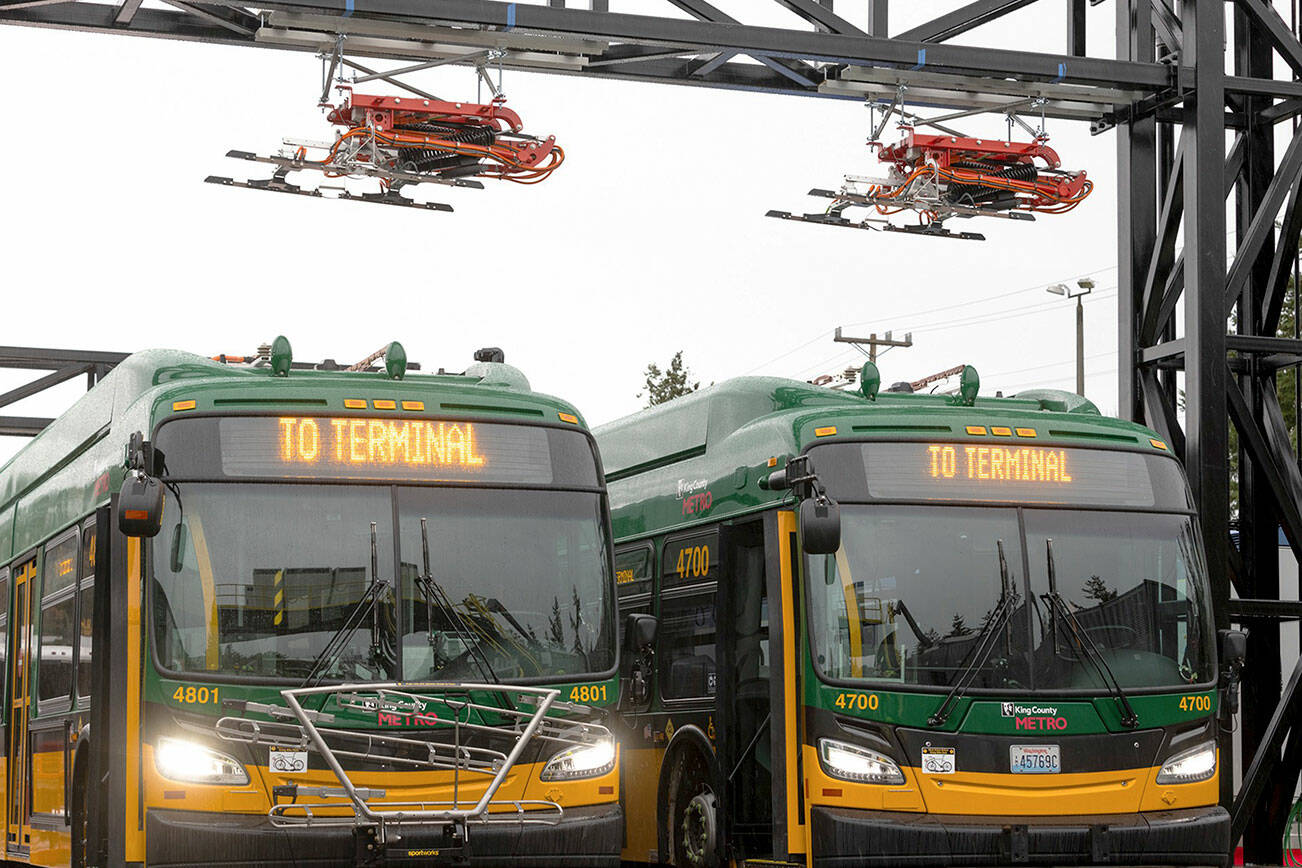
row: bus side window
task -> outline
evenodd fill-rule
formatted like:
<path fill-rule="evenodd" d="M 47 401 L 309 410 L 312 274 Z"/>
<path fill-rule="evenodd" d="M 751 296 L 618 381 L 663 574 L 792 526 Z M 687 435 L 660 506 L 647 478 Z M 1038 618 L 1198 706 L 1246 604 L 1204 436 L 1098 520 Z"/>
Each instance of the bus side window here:
<path fill-rule="evenodd" d="M 627 615 L 640 612 L 649 614 L 653 574 L 653 547 L 648 543 L 641 543 L 630 547 L 622 547 L 616 551 L 614 558 L 617 593 L 617 627 L 618 647 L 622 649 Z"/>
<path fill-rule="evenodd" d="M 81 565 L 79 574 L 78 639 L 76 666 L 77 693 L 81 700 L 80 704 L 83 708 L 89 700 L 91 689 L 92 620 L 93 612 L 93 591 L 96 548 L 96 526 L 92 523 L 83 529 L 82 540 Z"/>
<path fill-rule="evenodd" d="M 712 588 L 706 592 L 661 599 L 660 611 L 658 669 L 662 696 L 667 699 L 712 698 L 717 693 L 715 593 Z"/>
<path fill-rule="evenodd" d="M 712 698 L 717 694 L 716 643 L 716 589 L 719 572 L 719 534 L 717 528 L 702 532 L 695 532 L 666 541 L 662 554 L 657 666 L 661 697 L 668 699 L 689 699 Z"/>
<path fill-rule="evenodd" d="M 73 685 L 74 665 L 74 643 L 78 632 L 75 618 L 79 536 L 75 532 L 46 547 L 41 592 L 41 612 L 39 634 L 39 658 L 36 666 L 38 711 L 42 711 L 41 705 L 70 703 Z"/>
<path fill-rule="evenodd" d="M 8 622 L 9 600 L 9 568 L 2 568 L 0 572 L 0 687 L 7 683 L 8 673 Z M 0 709 L 0 722 L 7 716 Z M 1 754 L 4 746 L 0 746 Z"/>

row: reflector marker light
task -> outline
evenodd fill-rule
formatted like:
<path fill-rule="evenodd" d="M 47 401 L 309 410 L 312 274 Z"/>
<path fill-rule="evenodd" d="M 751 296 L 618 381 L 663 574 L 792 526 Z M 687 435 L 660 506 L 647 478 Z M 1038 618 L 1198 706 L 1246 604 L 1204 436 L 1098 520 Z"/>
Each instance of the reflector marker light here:
<path fill-rule="evenodd" d="M 814 432 L 816 437 L 822 437 L 835 435 L 838 429 L 834 426 L 826 426 L 822 427 L 816 428 Z"/>
<path fill-rule="evenodd" d="M 965 428 L 967 435 L 983 436 L 987 434 L 987 430 L 984 426 L 970 425 Z"/>
<path fill-rule="evenodd" d="M 578 424 L 579 419 L 575 415 L 563 412 L 558 412 L 558 418 L 562 421 L 572 424 Z"/>
<path fill-rule="evenodd" d="M 410 401 L 404 400 L 401 404 L 403 410 L 412 411 L 424 411 L 424 403 L 420 401 Z"/>
<path fill-rule="evenodd" d="M 778 462 L 777 457 L 770 457 L 767 461 L 767 467 L 776 467 Z"/>
<path fill-rule="evenodd" d="M 1037 437 L 1037 433 L 1035 429 L 1031 428 L 1022 428 L 1020 427 L 1015 429 L 1017 436 L 1022 437 L 1034 438 Z"/>
<path fill-rule="evenodd" d="M 376 399 L 372 402 L 375 409 L 382 410 L 392 410 L 396 409 L 396 403 L 394 400 L 384 399 Z"/>
<path fill-rule="evenodd" d="M 196 401 L 194 400 L 173 401 L 172 408 L 173 411 L 184 411 L 194 409 L 196 406 Z"/>
<path fill-rule="evenodd" d="M 993 435 L 1000 436 L 1012 436 L 1012 430 L 1007 427 L 991 427 L 990 431 Z"/>
<path fill-rule="evenodd" d="M 1151 445 L 1161 450 L 1165 451 L 1169 450 L 1168 449 L 1167 445 L 1162 441 L 1155 439 L 1150 439 Z"/>
<path fill-rule="evenodd" d="M 367 409 L 367 402 L 362 399 L 344 399 L 344 405 L 346 409 Z"/>

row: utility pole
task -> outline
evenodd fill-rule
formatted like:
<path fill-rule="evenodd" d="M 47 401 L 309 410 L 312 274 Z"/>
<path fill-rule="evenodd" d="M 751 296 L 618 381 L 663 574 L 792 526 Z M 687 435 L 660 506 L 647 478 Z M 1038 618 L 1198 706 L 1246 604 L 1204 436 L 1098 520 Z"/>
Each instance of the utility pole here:
<path fill-rule="evenodd" d="M 881 339 L 875 332 L 866 338 L 845 337 L 842 333 L 842 329 L 839 325 L 835 330 L 834 342 L 839 342 L 853 344 L 862 351 L 867 345 L 866 355 L 874 364 L 877 360 L 879 346 L 887 349 L 895 347 L 909 347 L 913 346 L 911 333 L 907 333 L 902 341 L 897 341 L 893 339 L 891 331 L 887 331 Z"/>

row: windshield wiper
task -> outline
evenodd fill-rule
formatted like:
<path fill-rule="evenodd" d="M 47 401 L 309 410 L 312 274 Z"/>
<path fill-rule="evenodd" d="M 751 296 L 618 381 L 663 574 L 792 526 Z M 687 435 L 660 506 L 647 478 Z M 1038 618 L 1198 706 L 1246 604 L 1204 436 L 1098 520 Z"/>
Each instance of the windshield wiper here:
<path fill-rule="evenodd" d="M 426 516 L 420 520 L 423 566 L 423 574 L 416 577 L 416 583 L 425 599 L 427 616 L 427 638 L 432 648 L 435 644 L 433 613 L 436 606 L 444 615 L 447 621 L 453 625 L 458 634 L 467 645 L 467 653 L 484 676 L 494 684 L 502 683 L 481 646 L 479 640 L 458 611 L 446 591 L 433 577 L 430 557 Z"/>
<path fill-rule="evenodd" d="M 997 540 L 1001 589 L 999 602 L 994 611 L 986 621 L 964 661 L 959 676 L 939 708 L 928 718 L 928 725 L 934 727 L 943 725 L 981 667 L 995 647 L 998 635 L 1011 616 L 1013 608 L 1013 595 L 1002 540 Z"/>
<path fill-rule="evenodd" d="M 1051 539 L 1046 539 L 1046 552 L 1049 588 L 1049 593 L 1042 595 L 1050 609 L 1051 626 L 1055 612 L 1065 622 L 1072 638 L 1087 658 L 1116 702 L 1121 712 L 1121 725 L 1127 728 L 1133 728 L 1138 725 L 1138 717 L 1120 684 L 1097 645 L 1058 592 L 1055 561 Z M 1053 633 L 1054 646 L 1056 650 L 1056 633 Z"/>
<path fill-rule="evenodd" d="M 371 582 L 347 615 L 343 624 L 335 632 L 315 660 L 302 686 L 313 687 L 320 681 L 328 667 L 350 642 L 354 633 L 369 616 L 370 620 L 372 662 L 379 662 L 382 656 L 380 645 L 381 628 L 379 598 L 388 584 L 378 577 L 378 555 L 377 551 L 376 522 L 370 522 Z"/>

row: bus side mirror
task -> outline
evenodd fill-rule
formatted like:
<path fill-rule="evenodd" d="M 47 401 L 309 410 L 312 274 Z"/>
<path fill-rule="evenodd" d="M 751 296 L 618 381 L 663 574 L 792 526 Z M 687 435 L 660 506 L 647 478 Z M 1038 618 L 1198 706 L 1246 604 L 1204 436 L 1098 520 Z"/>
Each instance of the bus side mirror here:
<path fill-rule="evenodd" d="M 644 707 L 650 698 L 651 670 L 653 662 L 654 647 L 658 631 L 658 620 L 653 616 L 643 613 L 631 613 L 626 620 L 624 638 L 624 657 L 628 666 L 623 694 L 628 700 L 628 708 Z"/>
<path fill-rule="evenodd" d="M 799 510 L 800 536 L 803 549 L 810 554 L 833 554 L 840 548 L 841 526 L 839 507 L 831 498 L 824 495 L 807 499 L 801 502 Z"/>
<path fill-rule="evenodd" d="M 163 487 L 158 479 L 131 471 L 127 476 L 120 490 L 118 502 L 118 518 L 119 528 L 125 536 L 133 537 L 152 538 L 160 532 L 164 507 Z"/>
<path fill-rule="evenodd" d="M 1239 711 L 1239 689 L 1240 675 L 1246 659 L 1247 643 L 1246 633 L 1238 630 L 1224 630 L 1219 632 L 1221 659 L 1223 667 L 1224 701 L 1225 709 L 1231 716 Z"/>
<path fill-rule="evenodd" d="M 658 621 L 654 616 L 643 613 L 633 613 L 628 616 L 626 621 L 625 640 L 626 651 L 635 655 L 654 646 L 658 630 Z"/>

